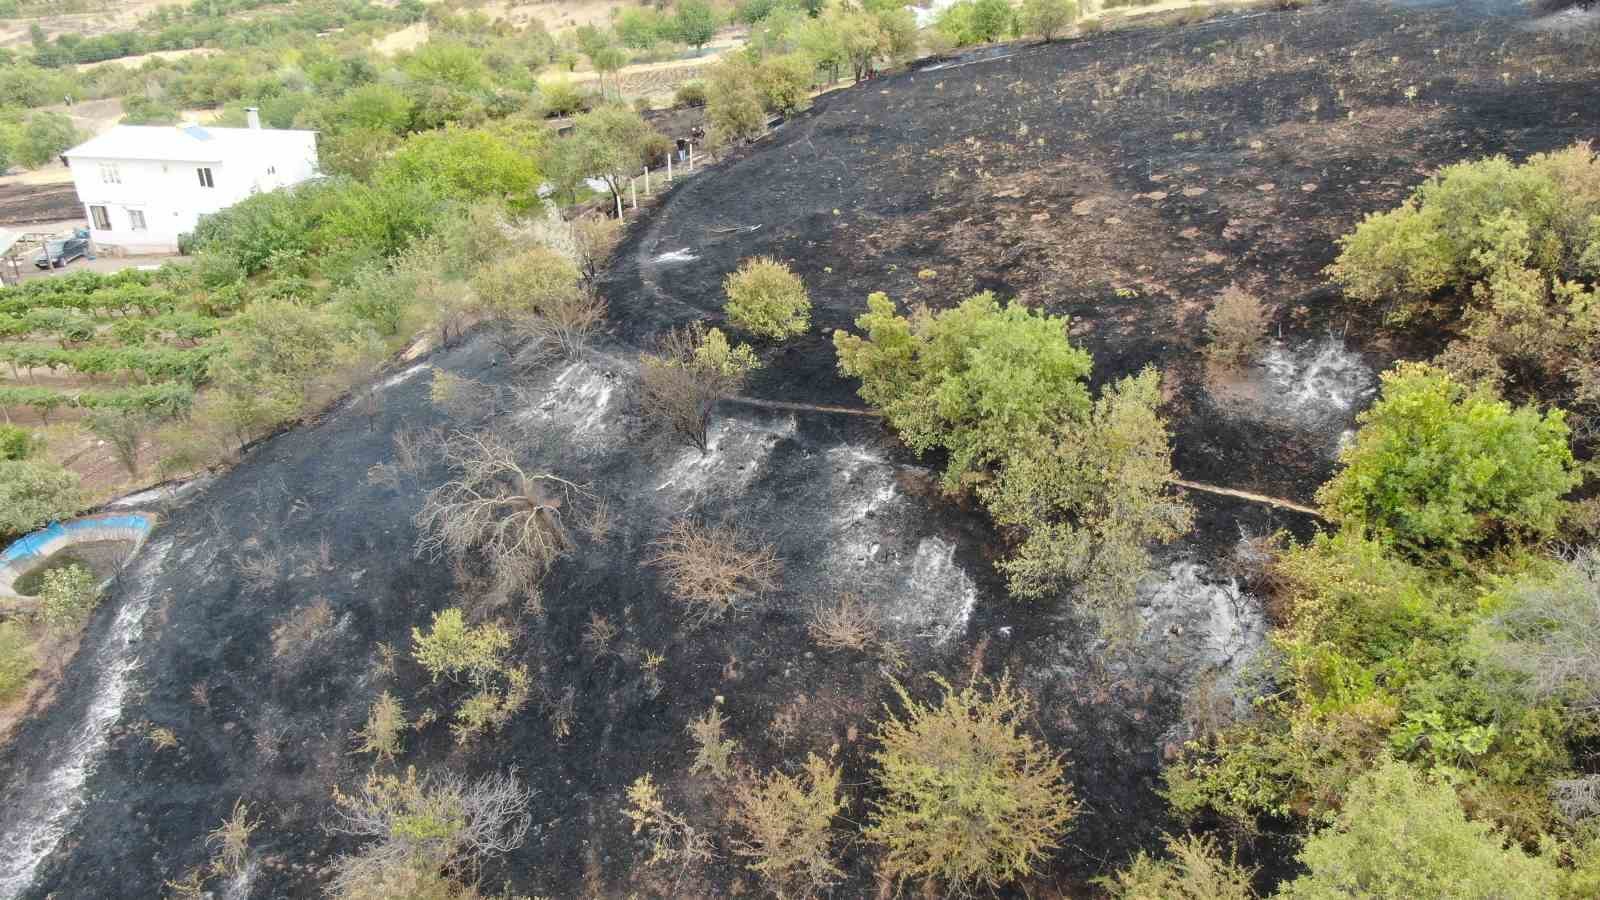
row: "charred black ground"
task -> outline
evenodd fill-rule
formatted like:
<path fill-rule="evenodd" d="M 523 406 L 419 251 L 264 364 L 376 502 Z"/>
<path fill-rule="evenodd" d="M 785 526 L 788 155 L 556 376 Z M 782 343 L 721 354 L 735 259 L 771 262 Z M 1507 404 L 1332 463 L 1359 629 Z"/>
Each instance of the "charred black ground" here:
<path fill-rule="evenodd" d="M 617 513 L 605 540 L 586 539 L 549 577 L 542 616 L 502 609 L 522 626 L 518 646 L 548 702 L 472 748 L 456 748 L 442 723 L 407 737 L 402 764 L 479 773 L 514 766 L 535 791 L 535 826 L 525 847 L 484 871 L 484 884 L 550 896 L 730 896 L 755 886 L 726 860 L 677 884 L 642 867 L 644 851 L 620 813 L 625 785 L 648 770 L 666 787 L 668 801 L 715 829 L 725 792 L 686 771 L 691 749 L 684 724 L 721 698 L 743 760 L 761 768 L 796 765 L 808 751 L 837 755 L 855 792 L 850 819 L 866 817 L 871 725 L 890 693 L 876 661 L 817 652 L 803 632 L 810 605 L 849 588 L 876 601 L 910 651 L 909 687 L 927 693 L 925 672 L 1012 671 L 1040 700 L 1036 726 L 1067 757 L 1084 815 L 1029 896 L 1076 895 L 1169 827 L 1155 787 L 1187 680 L 1229 651 L 1205 645 L 1205 620 L 1162 619 L 1131 653 L 1107 658 L 1068 603 L 1031 607 L 1006 600 L 989 561 L 1001 549 L 984 519 L 936 495 L 927 471 L 870 418 L 725 408 L 708 457 L 643 437 L 629 386 L 634 354 L 665 326 L 720 316 L 722 277 L 748 255 L 788 259 L 811 288 L 818 330 L 794 344 L 770 349 L 752 392 L 767 399 L 856 405 L 852 384 L 835 376 L 828 331 L 850 325 L 871 290 L 941 308 L 986 288 L 1071 315 L 1101 384 L 1152 363 L 1168 375 L 1178 468 L 1186 477 L 1306 501 L 1330 471 L 1338 437 L 1370 394 L 1373 371 L 1438 344 L 1439 335 L 1387 342 L 1321 284 L 1335 238 L 1370 210 L 1391 207 L 1434 166 L 1490 152 L 1525 155 L 1597 136 L 1593 43 L 1454 13 L 1339 2 L 1298 13 L 1257 13 L 1169 31 L 1134 32 L 937 62 L 830 95 L 756 147 L 682 183 L 629 233 L 604 280 L 615 328 L 593 359 L 539 373 L 523 398 L 486 339 L 435 354 L 427 364 L 502 387 L 495 422 L 564 474 L 589 482 Z M 413 714 L 451 699 L 403 658 L 392 678 L 377 671 L 379 641 L 403 650 L 435 609 L 480 602 L 446 564 L 414 559 L 412 515 L 441 468 L 392 484 L 372 483 L 368 470 L 393 459 L 396 431 L 484 424 L 446 418 L 428 402 L 429 370 L 415 369 L 314 423 L 264 442 L 238 466 L 173 510 L 97 615 L 53 707 L 25 726 L 0 757 L 0 831 L 41 814 L 36 787 L 75 736 L 103 673 L 94 652 L 132 603 L 150 603 L 130 693 L 68 830 L 23 897 L 150 897 L 206 856 L 204 837 L 242 796 L 265 813 L 243 897 L 314 896 L 344 843 L 323 833 L 333 785 L 357 782 L 368 768 L 349 740 L 379 689 L 391 688 Z M 785 563 L 784 591 L 707 630 L 686 631 L 648 563 L 650 541 L 680 514 L 735 523 L 776 543 Z M 1240 377 L 1208 372 L 1199 356 L 1201 318 L 1215 292 L 1236 281 L 1277 305 L 1278 361 Z M 1212 565 L 1244 529 L 1309 528 L 1258 507 L 1201 497 L 1194 535 L 1161 559 L 1176 596 L 1210 604 L 1235 597 Z M 298 653 L 273 657 L 272 627 L 320 597 L 333 607 L 333 627 Z M 843 896 L 874 895 L 869 847 L 852 844 Z M 611 654 L 585 652 L 580 637 L 593 612 L 622 628 Z M 253 588 L 240 565 L 278 559 L 276 583 Z M 665 654 L 657 693 L 637 661 L 644 649 Z M 1255 850 L 1270 876 L 1284 871 L 1281 848 L 1267 840 Z M 554 737 L 550 710 L 571 698 L 571 735 Z M 158 751 L 144 734 L 168 727 L 180 746 Z M 787 739 L 774 723 L 787 712 L 801 723 Z"/>

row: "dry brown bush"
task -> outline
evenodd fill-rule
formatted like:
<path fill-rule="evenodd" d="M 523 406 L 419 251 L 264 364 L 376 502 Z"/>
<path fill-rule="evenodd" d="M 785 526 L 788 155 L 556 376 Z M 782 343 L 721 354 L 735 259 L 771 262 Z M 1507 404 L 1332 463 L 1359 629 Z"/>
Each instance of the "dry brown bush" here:
<path fill-rule="evenodd" d="M 827 650 L 849 650 L 864 652 L 879 642 L 881 624 L 874 613 L 855 594 L 843 594 L 832 604 L 820 603 L 815 607 L 807 626 L 808 633 L 819 646 Z"/>
<path fill-rule="evenodd" d="M 578 218 L 571 223 L 576 263 L 586 279 L 594 279 L 611 254 L 621 237 L 622 224 L 619 220 L 604 216 L 591 215 Z"/>
<path fill-rule="evenodd" d="M 275 585 L 281 572 L 281 564 L 277 557 L 266 554 L 239 561 L 238 567 L 239 573 L 251 590 L 263 591 Z"/>
<path fill-rule="evenodd" d="M 710 418 L 717 401 L 739 392 L 751 371 L 760 366 L 748 345 L 733 346 L 718 329 L 706 329 L 696 322 L 688 328 L 671 330 L 659 340 L 656 352 L 640 356 L 641 406 L 647 419 L 674 432 L 704 453 L 708 450 Z"/>
<path fill-rule="evenodd" d="M 734 788 L 733 822 L 746 833 L 746 839 L 734 842 L 734 853 L 750 860 L 745 866 L 760 876 L 765 886 L 780 898 L 810 898 L 825 892 L 843 878 L 843 873 L 834 860 L 832 852 L 835 833 L 831 822 L 847 805 L 839 794 L 841 776 L 840 769 L 809 753 L 802 773 L 793 777 L 779 772 L 742 779 Z"/>
<path fill-rule="evenodd" d="M 607 307 L 605 300 L 593 291 L 581 288 L 569 296 L 542 306 L 536 313 L 518 317 L 510 321 L 508 328 L 520 347 L 514 363 L 523 370 L 536 368 L 555 358 L 570 358 L 578 356 L 605 322 Z"/>
<path fill-rule="evenodd" d="M 782 565 L 772 544 L 752 546 L 731 525 L 703 526 L 681 518 L 672 524 L 668 532 L 653 544 L 658 554 L 649 562 L 663 569 L 672 596 L 684 606 L 686 620 L 697 627 L 719 619 L 746 598 L 777 590 Z"/>
<path fill-rule="evenodd" d="M 493 575 L 495 590 L 507 597 L 534 588 L 550 565 L 573 545 L 564 520 L 570 515 L 581 515 L 593 498 L 587 488 L 522 463 L 511 446 L 494 434 L 457 432 L 445 442 L 442 455 L 457 476 L 429 492 L 414 520 L 420 532 L 416 546 L 417 555 L 436 559 L 446 555 L 463 560 L 471 551 L 478 551 Z"/>
<path fill-rule="evenodd" d="M 1268 313 L 1257 297 L 1232 284 L 1224 290 L 1206 317 L 1206 331 L 1210 342 L 1206 349 L 1207 356 L 1220 364 L 1237 365 L 1249 362 L 1266 336 L 1268 325 Z"/>
<path fill-rule="evenodd" d="M 453 773 L 419 778 L 413 768 L 400 775 L 369 774 L 364 784 L 349 795 L 334 789 L 335 817 L 325 828 L 332 834 L 372 840 L 360 853 L 337 858 L 329 892 L 340 898 L 418 895 L 406 893 L 373 893 L 373 884 L 408 885 L 418 881 L 437 886 L 441 871 L 463 871 L 492 856 L 508 853 L 522 845 L 532 820 L 527 811 L 532 792 L 523 789 L 515 774 L 491 775 L 473 782 Z M 452 894 L 422 894 L 427 897 L 456 897 Z"/>
<path fill-rule="evenodd" d="M 597 659 L 611 652 L 612 644 L 619 632 L 618 627 L 605 616 L 597 612 L 591 612 L 590 619 L 585 627 L 581 643 L 586 654 Z"/>

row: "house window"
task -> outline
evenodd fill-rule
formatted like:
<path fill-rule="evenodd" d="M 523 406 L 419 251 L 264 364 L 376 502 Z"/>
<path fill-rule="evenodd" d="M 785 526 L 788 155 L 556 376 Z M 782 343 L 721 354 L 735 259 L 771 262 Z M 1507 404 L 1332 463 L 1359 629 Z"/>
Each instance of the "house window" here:
<path fill-rule="evenodd" d="M 143 211 L 139 210 L 129 209 L 127 212 L 129 217 L 131 230 L 136 231 L 144 231 L 148 229 Z"/>
<path fill-rule="evenodd" d="M 105 231 L 111 230 L 111 224 L 106 206 L 95 205 L 90 207 L 90 210 L 94 228 L 98 230 Z"/>
<path fill-rule="evenodd" d="M 102 182 L 106 184 L 120 184 L 121 182 L 119 169 L 115 163 L 101 163 L 99 167 Z"/>
<path fill-rule="evenodd" d="M 275 166 L 269 166 L 267 170 L 267 174 L 272 175 L 276 175 L 276 170 Z"/>
<path fill-rule="evenodd" d="M 212 169 L 208 167 L 197 168 L 198 177 L 200 185 L 205 188 L 210 188 L 214 187 Z"/>

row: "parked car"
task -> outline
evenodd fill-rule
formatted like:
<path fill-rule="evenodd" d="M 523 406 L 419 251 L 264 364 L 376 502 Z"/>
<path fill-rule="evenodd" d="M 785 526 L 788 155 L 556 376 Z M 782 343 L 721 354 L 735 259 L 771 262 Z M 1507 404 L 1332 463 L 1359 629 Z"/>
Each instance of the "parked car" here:
<path fill-rule="evenodd" d="M 35 257 L 34 263 L 39 269 L 61 268 L 73 260 L 87 257 L 89 248 L 89 232 L 85 229 L 78 229 L 69 237 L 48 239 Z"/>

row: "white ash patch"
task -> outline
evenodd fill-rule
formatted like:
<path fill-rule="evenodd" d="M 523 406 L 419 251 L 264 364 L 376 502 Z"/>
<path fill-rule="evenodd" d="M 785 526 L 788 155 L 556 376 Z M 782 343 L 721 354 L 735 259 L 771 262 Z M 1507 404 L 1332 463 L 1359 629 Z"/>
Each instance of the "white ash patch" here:
<path fill-rule="evenodd" d="M 212 481 L 210 475 L 178 483 L 159 486 L 125 496 L 107 504 L 107 508 L 131 508 L 163 501 L 174 501 L 187 496 Z"/>
<path fill-rule="evenodd" d="M 977 586 L 955 559 L 956 545 L 937 537 L 921 539 L 909 563 L 901 590 L 885 612 L 889 622 L 916 630 L 917 635 L 930 638 L 936 647 L 964 634 L 977 600 Z"/>
<path fill-rule="evenodd" d="M 1337 338 L 1330 337 L 1291 348 L 1276 341 L 1263 358 L 1269 390 L 1265 400 L 1267 408 L 1286 411 L 1314 418 L 1348 415 L 1356 404 L 1372 396 L 1376 388 L 1376 378 L 1369 368 Z"/>
<path fill-rule="evenodd" d="M 1241 590 L 1236 578 L 1218 578 L 1203 565 L 1188 560 L 1171 562 L 1164 573 L 1154 573 L 1139 586 L 1138 601 L 1142 630 L 1138 641 L 1150 650 L 1139 654 L 1141 660 L 1187 684 L 1204 671 L 1216 672 L 1219 688 L 1232 689 L 1266 642 L 1268 628 L 1263 608 L 1257 598 Z M 1248 702 L 1242 695 L 1235 702 Z"/>
<path fill-rule="evenodd" d="M 714 490 L 732 494 L 742 492 L 755 478 L 778 443 L 794 435 L 799 427 L 796 417 L 791 414 L 781 419 L 768 421 L 749 421 L 729 416 L 715 418 L 710 429 L 707 452 L 703 453 L 692 447 L 684 447 L 660 479 L 656 491 L 701 495 Z"/>
<path fill-rule="evenodd" d="M 523 412 L 520 416 L 524 421 L 557 424 L 579 443 L 591 449 L 597 447 L 598 438 L 608 433 L 615 423 L 615 417 L 610 415 L 617 384 L 614 374 L 599 369 L 587 362 L 580 360 L 569 365 L 557 376 L 534 407 Z"/>
<path fill-rule="evenodd" d="M 678 264 L 696 261 L 700 257 L 690 249 L 686 247 L 676 250 L 662 253 L 652 258 L 651 263 L 656 264 Z"/>
<path fill-rule="evenodd" d="M 404 383 L 414 378 L 418 375 L 433 368 L 430 363 L 418 363 L 384 380 L 381 385 L 381 389 L 389 389 Z"/>

